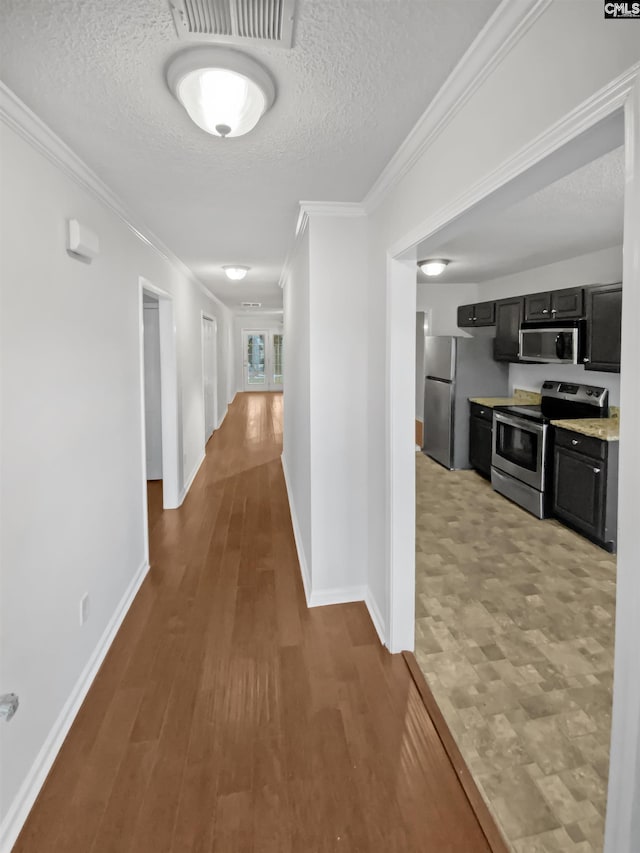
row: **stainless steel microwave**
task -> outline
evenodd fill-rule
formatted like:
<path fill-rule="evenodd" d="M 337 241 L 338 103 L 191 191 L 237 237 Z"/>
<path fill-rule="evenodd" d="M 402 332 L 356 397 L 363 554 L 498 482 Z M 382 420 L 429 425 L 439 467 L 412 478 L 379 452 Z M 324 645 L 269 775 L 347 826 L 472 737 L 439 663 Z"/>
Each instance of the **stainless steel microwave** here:
<path fill-rule="evenodd" d="M 519 360 L 524 361 L 554 363 L 577 364 L 582 361 L 581 342 L 582 323 L 576 323 L 559 324 L 555 326 L 521 327 L 519 334 Z"/>

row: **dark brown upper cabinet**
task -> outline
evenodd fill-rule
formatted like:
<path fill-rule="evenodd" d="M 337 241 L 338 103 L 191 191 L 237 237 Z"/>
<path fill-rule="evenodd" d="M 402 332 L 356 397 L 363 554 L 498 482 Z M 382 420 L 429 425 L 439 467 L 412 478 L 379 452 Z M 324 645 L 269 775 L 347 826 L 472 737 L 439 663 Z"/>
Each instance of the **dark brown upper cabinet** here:
<path fill-rule="evenodd" d="M 584 288 L 571 288 L 562 290 L 529 295 L 524 297 L 524 318 L 525 322 L 552 320 L 569 320 L 582 319 L 584 315 Z"/>
<path fill-rule="evenodd" d="M 495 306 L 496 332 L 494 343 L 494 359 L 501 361 L 517 362 L 519 358 L 519 332 L 523 315 L 524 297 L 515 297 L 496 301 Z"/>
<path fill-rule="evenodd" d="M 462 328 L 469 327 L 492 326 L 495 324 L 495 302 L 484 302 L 471 305 L 467 305 L 459 306 L 457 315 L 458 327 Z"/>
<path fill-rule="evenodd" d="M 622 283 L 608 285 L 599 285 L 586 289 L 586 301 L 587 333 L 584 364 L 585 369 L 607 372 L 620 372 L 621 340 Z"/>

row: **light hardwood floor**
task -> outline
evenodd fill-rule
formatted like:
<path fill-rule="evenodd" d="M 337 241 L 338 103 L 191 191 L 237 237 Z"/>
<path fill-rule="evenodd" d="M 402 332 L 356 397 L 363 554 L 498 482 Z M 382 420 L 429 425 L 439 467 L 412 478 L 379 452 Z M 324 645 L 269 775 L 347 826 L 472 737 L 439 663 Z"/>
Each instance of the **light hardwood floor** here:
<path fill-rule="evenodd" d="M 206 460 L 182 508 L 161 513 L 159 484 L 150 488 L 151 569 L 95 681 L 15 847 L 16 853 L 186 853 L 193 851 L 281 853 L 481 853 L 489 848 L 401 656 L 390 656 L 380 645 L 363 603 L 307 609 L 300 580 L 281 465 L 282 394 L 239 394 L 222 427 L 208 443 Z"/>

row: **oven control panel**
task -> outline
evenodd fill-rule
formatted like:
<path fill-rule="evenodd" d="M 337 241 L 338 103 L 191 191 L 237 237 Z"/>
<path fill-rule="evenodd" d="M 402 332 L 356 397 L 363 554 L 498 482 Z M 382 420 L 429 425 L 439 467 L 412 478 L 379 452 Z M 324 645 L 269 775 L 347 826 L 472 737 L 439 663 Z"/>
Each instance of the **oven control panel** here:
<path fill-rule="evenodd" d="M 606 408 L 608 405 L 608 390 L 598 386 L 592 386 L 547 380 L 542 385 L 542 398 L 550 400 L 563 400 L 578 403 L 587 404 L 596 408 Z"/>

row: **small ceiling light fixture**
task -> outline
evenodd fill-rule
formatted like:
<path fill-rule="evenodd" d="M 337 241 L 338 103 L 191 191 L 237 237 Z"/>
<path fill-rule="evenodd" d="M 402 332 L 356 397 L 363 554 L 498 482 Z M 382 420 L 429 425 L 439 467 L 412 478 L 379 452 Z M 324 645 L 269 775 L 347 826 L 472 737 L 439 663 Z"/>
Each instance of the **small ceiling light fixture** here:
<path fill-rule="evenodd" d="M 250 268 L 250 267 L 242 265 L 226 265 L 222 267 L 227 278 L 233 281 L 239 281 L 245 278 Z"/>
<path fill-rule="evenodd" d="M 272 105 L 275 99 L 275 85 L 269 73 L 257 62 L 249 56 L 234 50 L 209 45 L 190 48 L 175 55 L 170 61 L 166 70 L 167 86 L 184 107 L 195 124 L 208 133 L 220 137 L 234 137 L 244 135 L 254 128 L 262 116 Z"/>
<path fill-rule="evenodd" d="M 441 274 L 449 263 L 449 260 L 443 259 L 428 259 L 418 262 L 418 265 L 422 271 L 428 276 L 437 276 Z"/>

